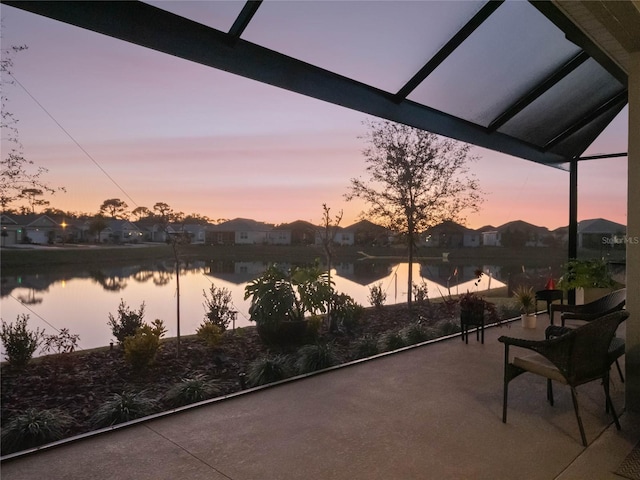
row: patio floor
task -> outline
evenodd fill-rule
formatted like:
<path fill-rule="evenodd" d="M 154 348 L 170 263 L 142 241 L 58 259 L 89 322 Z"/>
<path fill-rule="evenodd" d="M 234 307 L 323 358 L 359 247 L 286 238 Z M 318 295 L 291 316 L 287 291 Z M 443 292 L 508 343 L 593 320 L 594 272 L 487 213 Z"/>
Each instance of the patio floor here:
<path fill-rule="evenodd" d="M 536 330 L 523 330 L 519 323 L 487 330 L 484 346 L 471 337 L 467 346 L 457 337 L 253 392 L 3 462 L 1 466 L 2 479 L 198 479 L 268 480 L 275 479 L 457 479 L 581 479 L 622 479 L 613 473 L 640 438 L 640 421 L 627 413 L 621 416 L 622 431 L 617 431 L 605 411 L 603 390 L 597 381 L 578 389 L 589 448 L 582 447 L 568 387 L 556 386 L 556 406 L 550 407 L 545 400 L 545 381 L 527 373 L 511 381 L 507 424 L 501 422 L 502 403 L 503 345 L 496 340 L 501 335 L 540 339 L 549 320 L 541 314 Z M 612 399 L 619 413 L 623 410 L 624 386 L 614 369 L 612 373 Z"/>

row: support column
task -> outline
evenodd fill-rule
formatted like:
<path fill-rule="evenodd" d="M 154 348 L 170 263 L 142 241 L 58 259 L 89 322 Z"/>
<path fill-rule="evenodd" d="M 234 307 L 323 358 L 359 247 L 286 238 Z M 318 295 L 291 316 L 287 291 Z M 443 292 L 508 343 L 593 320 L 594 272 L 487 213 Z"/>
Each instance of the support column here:
<path fill-rule="evenodd" d="M 640 52 L 632 52 L 630 56 L 630 66 L 628 74 L 629 125 L 628 142 L 628 185 L 627 224 L 626 277 L 627 294 L 626 307 L 630 314 L 626 327 L 626 355 L 625 359 L 626 379 L 625 387 L 626 411 L 640 416 L 640 207 L 640 144 Z"/>
<path fill-rule="evenodd" d="M 568 259 L 573 259 L 577 258 L 578 239 L 578 168 L 578 162 L 577 158 L 573 158 L 570 163 L 569 207 L 568 245 Z M 575 306 L 576 294 L 575 290 L 568 290 L 568 303 Z"/>

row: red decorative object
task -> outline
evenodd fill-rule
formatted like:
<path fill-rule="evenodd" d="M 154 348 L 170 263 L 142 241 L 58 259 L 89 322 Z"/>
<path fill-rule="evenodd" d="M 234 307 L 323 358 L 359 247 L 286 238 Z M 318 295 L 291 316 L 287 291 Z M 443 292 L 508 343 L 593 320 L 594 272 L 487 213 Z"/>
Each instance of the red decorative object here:
<path fill-rule="evenodd" d="M 555 283 L 552 277 L 551 279 L 551 276 L 545 286 L 545 289 L 550 290 L 555 290 Z"/>

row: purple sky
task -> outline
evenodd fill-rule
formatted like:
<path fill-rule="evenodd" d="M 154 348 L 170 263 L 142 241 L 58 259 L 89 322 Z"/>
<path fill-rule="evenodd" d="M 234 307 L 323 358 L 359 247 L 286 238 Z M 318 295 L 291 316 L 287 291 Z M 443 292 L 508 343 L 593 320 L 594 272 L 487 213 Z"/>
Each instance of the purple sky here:
<path fill-rule="evenodd" d="M 103 200 L 116 197 L 126 201 L 131 209 L 164 201 L 180 212 L 205 214 L 213 219 L 243 217 L 276 223 L 300 219 L 320 223 L 323 202 L 334 211 L 344 210 L 344 226 L 356 221 L 362 205 L 344 202 L 350 179 L 364 174 L 364 160 L 361 154 L 364 114 L 339 107 L 47 19 L 2 5 L 2 47 L 26 43 L 30 49 L 15 56 L 14 76 L 22 84 L 7 88 L 10 109 L 19 119 L 20 136 L 27 158 L 49 169 L 47 178 L 51 184 L 65 186 L 67 191 L 51 198 L 52 206 L 66 210 L 96 213 Z M 471 166 L 487 196 L 480 212 L 468 215 L 468 226 L 497 225 L 519 218 L 551 229 L 568 224 L 568 173 L 475 147 L 474 152 L 482 158 Z M 602 217 L 626 224 L 626 158 L 581 163 L 579 219 Z M 626 108 L 587 153 L 626 152 L 627 115 Z M 117 186 L 96 166 L 96 162 L 115 180 Z"/>

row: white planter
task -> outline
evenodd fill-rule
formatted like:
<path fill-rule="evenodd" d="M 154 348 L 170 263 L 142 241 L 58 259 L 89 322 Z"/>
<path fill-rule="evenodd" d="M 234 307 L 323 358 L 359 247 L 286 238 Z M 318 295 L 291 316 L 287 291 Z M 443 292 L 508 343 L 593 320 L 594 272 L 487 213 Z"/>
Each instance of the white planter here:
<path fill-rule="evenodd" d="M 523 329 L 524 328 L 529 329 L 535 329 L 536 325 L 537 319 L 535 314 L 522 314 L 521 316 Z"/>

